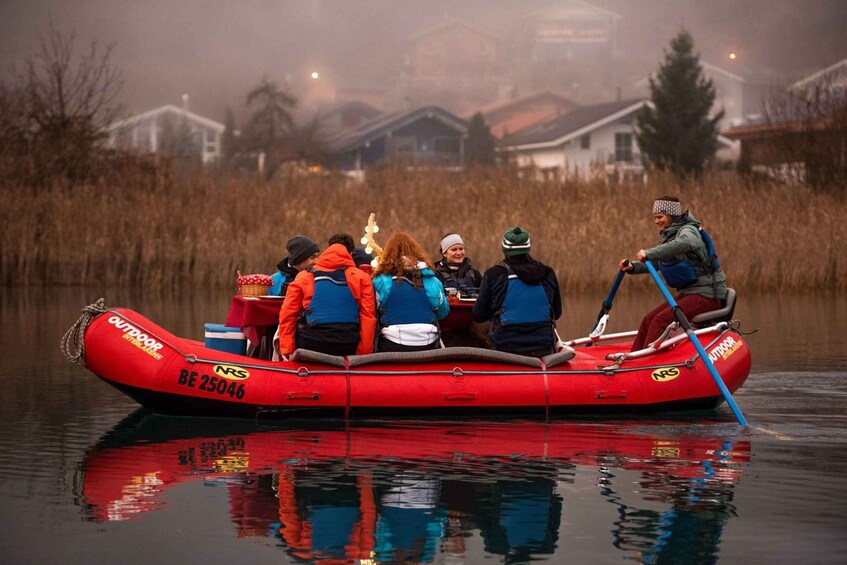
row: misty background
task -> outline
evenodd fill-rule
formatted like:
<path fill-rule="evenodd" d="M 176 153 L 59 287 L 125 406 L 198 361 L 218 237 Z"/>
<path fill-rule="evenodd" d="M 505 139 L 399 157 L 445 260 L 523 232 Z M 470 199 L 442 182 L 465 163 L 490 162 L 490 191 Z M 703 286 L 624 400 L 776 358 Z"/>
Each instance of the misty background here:
<path fill-rule="evenodd" d="M 322 104 L 364 93 L 381 93 L 381 110 L 392 111 L 421 101 L 390 93 L 408 75 L 410 37 L 445 22 L 458 20 L 490 32 L 498 39 L 501 81 L 509 87 L 498 94 L 516 96 L 547 88 L 583 104 L 638 94 L 632 84 L 658 68 L 670 40 L 683 26 L 690 31 L 702 60 L 744 77 L 749 85 L 783 85 L 847 57 L 847 3 L 843 0 L 591 0 L 590 5 L 618 14 L 614 55 L 606 61 L 581 64 L 577 59 L 562 69 L 534 68 L 521 47 L 528 14 L 558 3 L 553 0 L 241 0 L 235 3 L 206 0 L 0 0 L 0 62 L 3 74 L 36 54 L 40 34 L 46 35 L 51 19 L 56 30 L 76 33 L 76 53 L 84 52 L 93 40 L 102 48 L 114 44 L 111 60 L 122 71 L 123 87 L 117 101 L 127 115 L 167 104 L 180 104 L 188 93 L 191 110 L 221 122 L 227 107 L 233 108 L 240 120 L 246 115 L 245 94 L 267 76 L 300 100 L 300 118 Z M 470 108 L 448 107 L 451 111 L 465 114 Z"/>

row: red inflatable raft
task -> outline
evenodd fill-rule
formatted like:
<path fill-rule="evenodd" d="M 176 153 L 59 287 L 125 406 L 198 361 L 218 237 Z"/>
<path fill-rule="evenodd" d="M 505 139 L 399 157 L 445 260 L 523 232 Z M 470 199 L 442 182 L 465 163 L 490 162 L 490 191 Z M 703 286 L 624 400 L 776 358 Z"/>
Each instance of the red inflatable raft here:
<path fill-rule="evenodd" d="M 82 363 L 95 374 L 146 407 L 163 414 L 263 418 L 297 418 L 306 416 L 353 417 L 384 415 L 466 415 L 519 414 L 546 417 L 556 414 L 659 412 L 714 409 L 725 400 L 692 344 L 682 335 L 666 340 L 657 352 L 629 358 L 629 343 L 593 343 L 591 347 L 578 347 L 589 339 L 571 342 L 577 349 L 553 354 L 541 359 L 476 348 L 456 347 L 417 353 L 379 353 L 345 358 L 298 350 L 288 362 L 264 361 L 206 348 L 203 343 L 176 336 L 130 309 L 102 307 L 102 303 L 85 308 L 83 316 L 65 336 L 64 345 L 76 342 L 78 353 L 68 358 Z M 697 331 L 699 339 L 730 393 L 736 391 L 748 377 L 751 365 L 750 352 L 739 334 L 728 324 L 724 323 Z"/>

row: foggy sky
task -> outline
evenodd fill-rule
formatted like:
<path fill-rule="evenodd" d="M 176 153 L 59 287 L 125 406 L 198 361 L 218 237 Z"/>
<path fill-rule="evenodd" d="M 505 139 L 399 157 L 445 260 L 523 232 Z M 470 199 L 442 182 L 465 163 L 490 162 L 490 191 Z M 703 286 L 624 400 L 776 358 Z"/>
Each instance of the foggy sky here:
<path fill-rule="evenodd" d="M 144 111 L 166 103 L 179 104 L 183 93 L 190 94 L 191 109 L 222 122 L 225 107 L 243 109 L 246 92 L 266 75 L 286 87 L 296 96 L 311 87 L 307 73 L 317 69 L 324 80 L 340 85 L 387 83 L 402 67 L 407 37 L 450 18 L 459 18 L 504 36 L 522 15 L 555 2 L 553 0 L 211 0 L 0 0 L 0 71 L 35 54 L 39 33 L 48 30 L 48 17 L 60 31 L 76 33 L 78 48 L 83 49 L 92 41 L 114 45 L 113 62 L 122 70 L 124 78 L 120 101 L 128 112 Z M 652 62 L 657 68 L 670 39 L 683 27 L 689 30 L 703 59 L 745 76 L 795 79 L 847 57 L 847 0 L 592 0 L 592 4 L 620 14 L 619 46 L 629 59 Z M 735 62 L 726 58 L 731 50 L 739 54 Z"/>

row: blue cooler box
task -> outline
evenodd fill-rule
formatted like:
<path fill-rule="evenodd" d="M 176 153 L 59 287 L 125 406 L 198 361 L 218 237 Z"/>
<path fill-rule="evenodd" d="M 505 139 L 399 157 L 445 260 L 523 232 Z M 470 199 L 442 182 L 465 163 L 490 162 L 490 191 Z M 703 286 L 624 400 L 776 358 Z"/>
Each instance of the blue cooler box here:
<path fill-rule="evenodd" d="M 239 327 L 229 327 L 221 324 L 205 323 L 205 347 L 212 349 L 242 355 L 246 355 L 246 350 L 247 340 Z"/>

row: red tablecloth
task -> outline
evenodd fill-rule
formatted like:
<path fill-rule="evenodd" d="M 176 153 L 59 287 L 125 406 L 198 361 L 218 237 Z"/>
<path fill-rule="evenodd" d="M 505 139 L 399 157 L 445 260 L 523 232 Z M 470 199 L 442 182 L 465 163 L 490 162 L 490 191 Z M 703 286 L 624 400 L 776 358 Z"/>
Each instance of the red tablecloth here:
<path fill-rule="evenodd" d="M 459 330 L 468 330 L 472 322 L 472 309 L 474 302 L 457 300 L 450 297 L 449 301 L 450 311 L 447 317 L 440 321 L 439 325 L 442 333 L 450 333 Z"/>
<path fill-rule="evenodd" d="M 279 323 L 279 313 L 283 302 L 282 298 L 277 299 L 247 298 L 236 295 L 232 300 L 225 324 L 231 327 L 239 327 L 249 341 L 255 345 L 259 343 L 261 337 L 265 335 L 269 327 Z"/>

